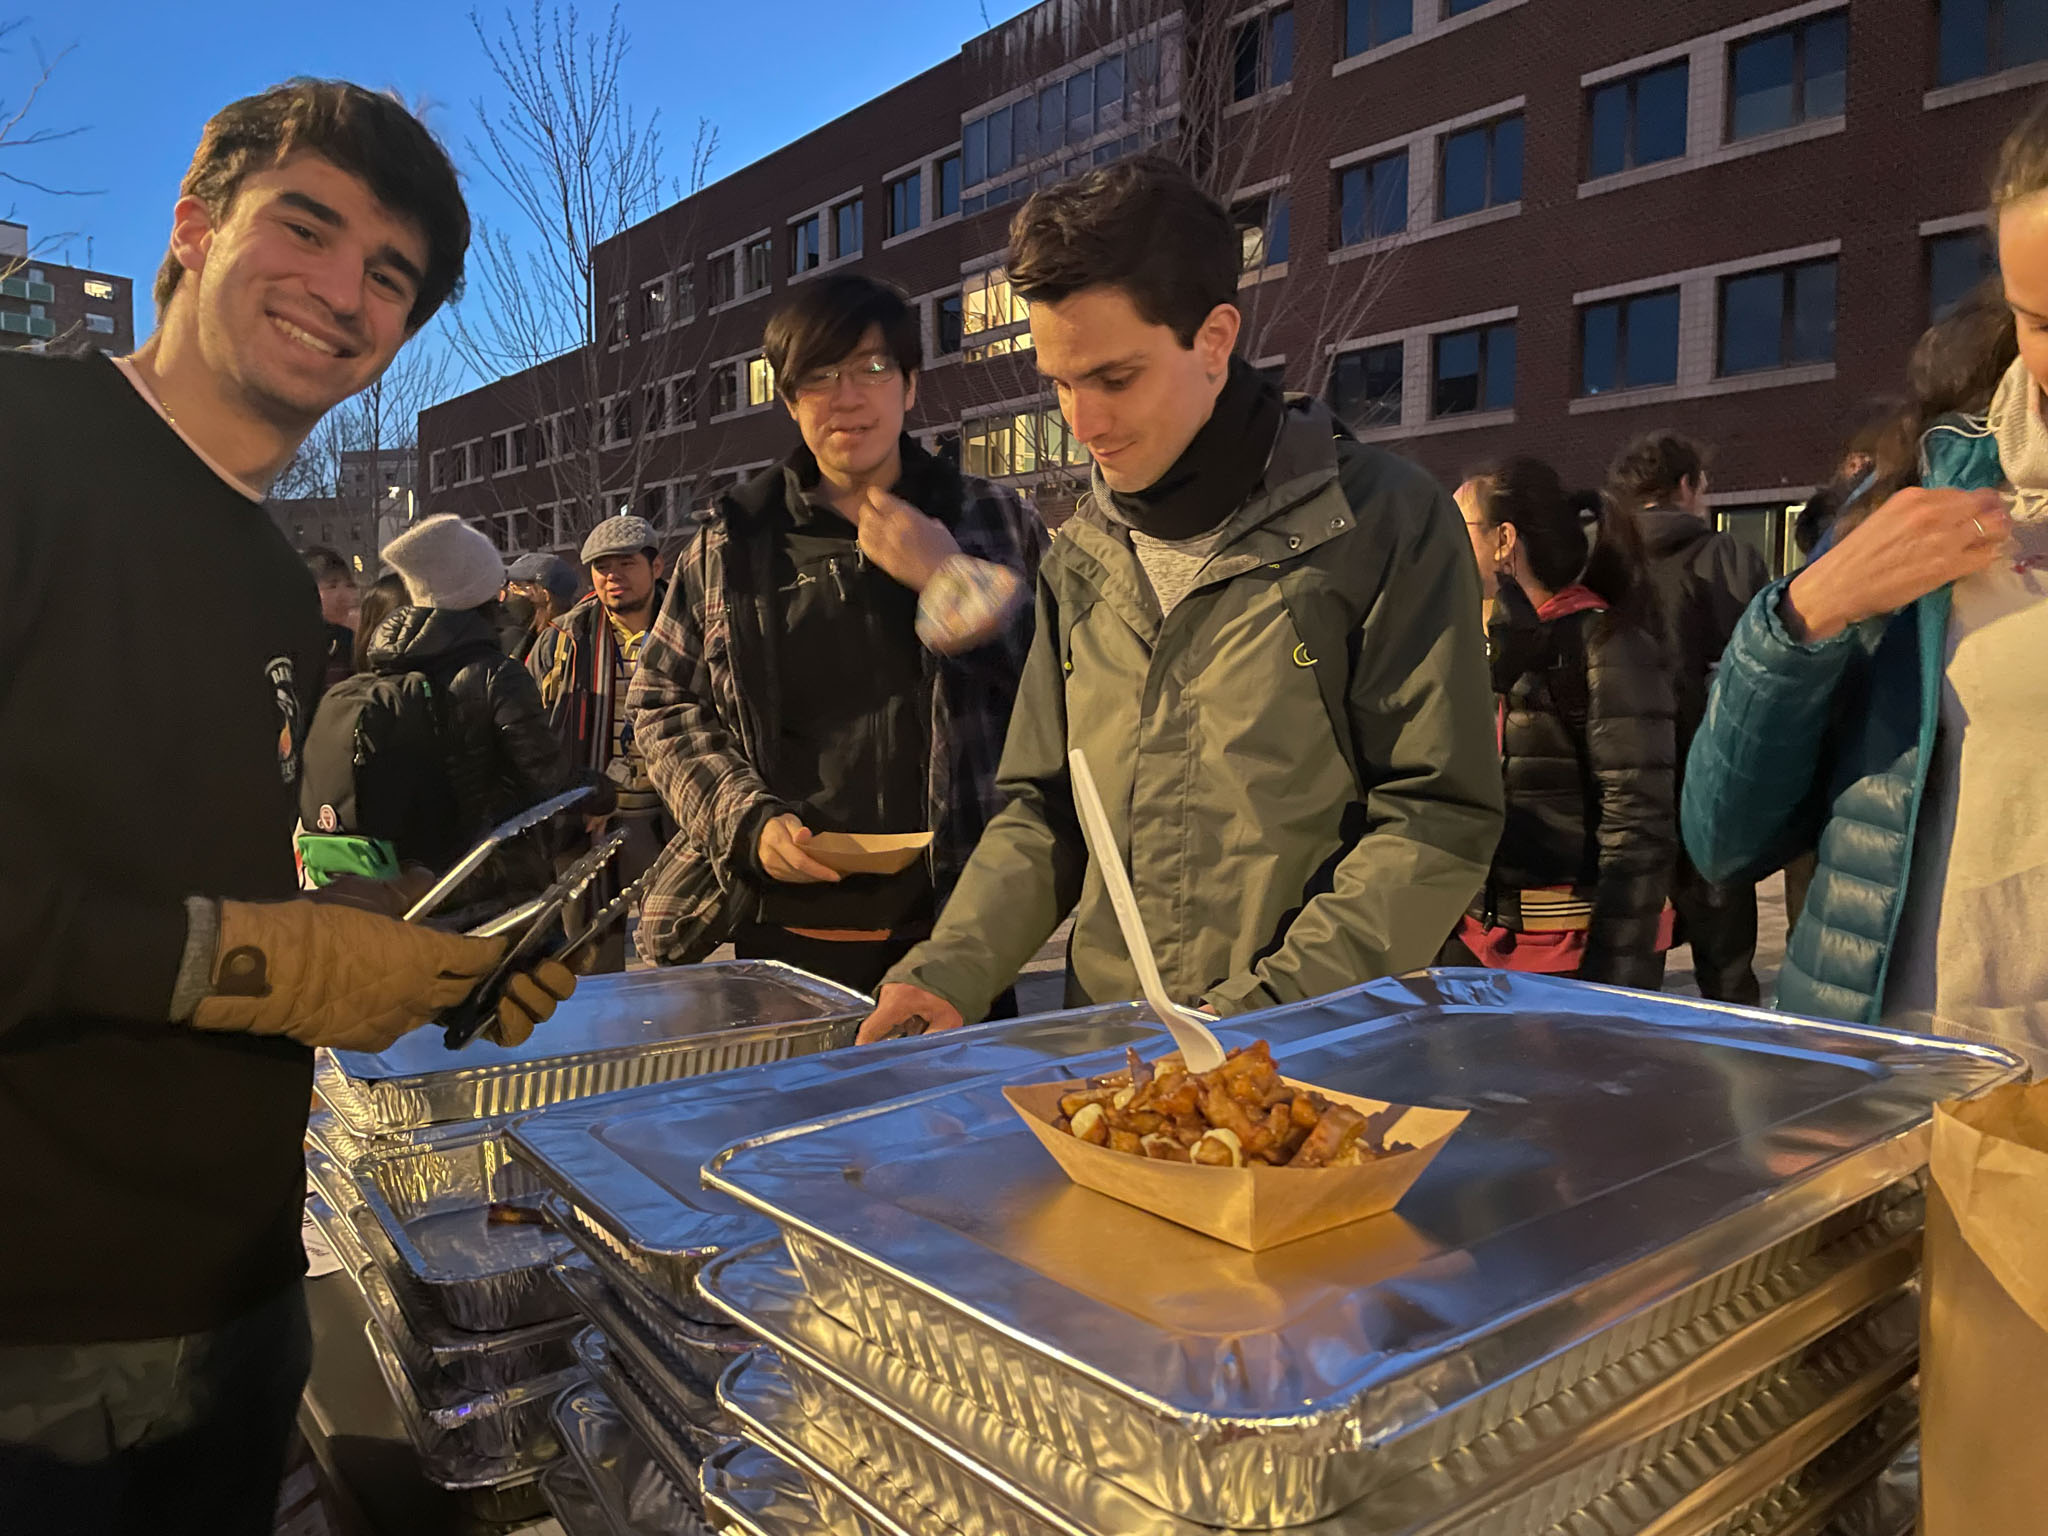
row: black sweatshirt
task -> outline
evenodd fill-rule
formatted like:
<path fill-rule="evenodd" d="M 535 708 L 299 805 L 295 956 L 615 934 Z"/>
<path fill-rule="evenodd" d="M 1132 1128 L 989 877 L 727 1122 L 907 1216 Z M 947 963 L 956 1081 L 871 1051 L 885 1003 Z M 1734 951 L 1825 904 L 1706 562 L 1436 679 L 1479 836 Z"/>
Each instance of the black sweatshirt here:
<path fill-rule="evenodd" d="M 203 1033 L 165 1019 L 187 932 L 184 897 L 283 899 L 297 890 L 291 844 L 299 750 L 325 668 L 326 636 L 312 576 L 264 511 L 210 470 L 106 358 L 55 359 L 0 353 L 0 1343 L 85 1342 L 169 1336 L 222 1325 L 301 1275 L 302 1139 L 310 1089 L 311 1051 L 285 1038 Z"/>

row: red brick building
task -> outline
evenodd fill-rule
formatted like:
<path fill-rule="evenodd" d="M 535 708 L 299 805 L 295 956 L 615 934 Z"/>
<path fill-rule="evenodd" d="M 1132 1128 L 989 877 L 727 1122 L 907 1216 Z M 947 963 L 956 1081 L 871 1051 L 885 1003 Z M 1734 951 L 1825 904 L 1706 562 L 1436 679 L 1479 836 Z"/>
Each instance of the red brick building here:
<path fill-rule="evenodd" d="M 0 347 L 71 352 L 98 350 L 122 356 L 135 350 L 132 280 L 118 275 L 60 264 L 33 250 L 26 225 L 0 219 Z"/>
<path fill-rule="evenodd" d="M 1821 479 L 1864 400 L 1897 387 L 1912 339 L 1989 261 L 1981 210 L 1990 153 L 2048 77 L 2048 0 L 1637 0 L 1281 0 L 1241 7 L 1048 0 L 923 74 L 641 224 L 598 254 L 608 293 L 602 399 L 585 404 L 587 370 L 566 360 L 450 401 L 421 416 L 425 508 L 487 519 L 508 548 L 568 547 L 599 512 L 634 502 L 673 529 L 723 486 L 785 453 L 795 437 L 758 355 L 762 326 L 791 285 L 846 264 L 899 284 L 920 305 L 928 358 L 912 427 L 930 442 L 1035 491 L 1052 517 L 1070 500 L 1082 462 L 1031 370 L 1027 321 L 998 269 L 1011 203 L 1081 167 L 1156 146 L 1183 159 L 1237 208 L 1246 227 L 1246 355 L 1294 388 L 1327 396 L 1360 435 L 1409 453 L 1449 482 L 1473 462 L 1535 451 L 1586 483 L 1629 434 L 1670 423 L 1714 445 L 1713 494 L 1728 521 L 1782 557 L 1785 507 Z"/>

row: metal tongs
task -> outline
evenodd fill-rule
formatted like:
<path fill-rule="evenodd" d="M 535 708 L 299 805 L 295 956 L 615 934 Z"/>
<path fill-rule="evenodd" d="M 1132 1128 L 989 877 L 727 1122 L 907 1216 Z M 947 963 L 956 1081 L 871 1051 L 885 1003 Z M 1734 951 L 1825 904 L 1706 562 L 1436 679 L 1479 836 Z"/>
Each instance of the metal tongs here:
<path fill-rule="evenodd" d="M 423 895 L 405 914 L 404 921 L 414 923 L 421 922 L 439 908 L 449 895 L 476 871 L 500 845 L 543 823 L 589 796 L 595 786 L 585 785 L 548 799 L 520 813 L 494 828 Z"/>
<path fill-rule="evenodd" d="M 549 946 L 565 906 L 582 895 L 624 845 L 627 833 L 623 828 L 612 830 L 576 861 L 532 906 L 532 916 L 522 934 L 510 944 L 501 959 L 464 1001 L 441 1014 L 445 1046 L 451 1050 L 463 1049 L 494 1016 L 510 977 L 539 959 L 565 956 L 587 944 L 622 913 L 640 882 L 635 882 L 610 903 L 573 940 L 550 951 Z"/>

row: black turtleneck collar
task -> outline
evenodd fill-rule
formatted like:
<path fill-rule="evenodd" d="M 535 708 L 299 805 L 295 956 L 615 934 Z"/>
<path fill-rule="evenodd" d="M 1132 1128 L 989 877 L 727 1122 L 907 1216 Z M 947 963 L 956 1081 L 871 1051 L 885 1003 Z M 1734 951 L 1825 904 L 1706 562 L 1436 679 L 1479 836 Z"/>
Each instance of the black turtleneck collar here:
<path fill-rule="evenodd" d="M 1176 462 L 1151 486 L 1133 493 L 1111 492 L 1117 516 L 1134 529 L 1162 540 L 1183 541 L 1217 529 L 1245 503 L 1261 482 L 1281 423 L 1285 403 L 1281 391 L 1235 355 L 1211 415 Z"/>

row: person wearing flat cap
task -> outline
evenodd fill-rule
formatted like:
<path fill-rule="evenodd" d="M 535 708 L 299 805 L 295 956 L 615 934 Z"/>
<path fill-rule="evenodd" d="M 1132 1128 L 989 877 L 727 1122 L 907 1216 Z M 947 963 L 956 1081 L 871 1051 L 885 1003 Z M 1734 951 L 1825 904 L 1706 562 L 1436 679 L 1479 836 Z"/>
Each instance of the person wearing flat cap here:
<path fill-rule="evenodd" d="M 599 522 L 579 551 L 593 590 L 544 628 L 527 658 L 555 737 L 574 766 L 607 779 L 615 794 L 614 824 L 626 831 L 626 845 L 602 878 L 592 901 L 606 899 L 647 871 L 675 831 L 635 740 L 626 700 L 642 646 L 665 591 L 658 555 L 659 536 L 647 519 L 625 513 Z M 599 946 L 590 967 L 599 971 L 624 969 L 625 929 L 616 927 Z"/>

